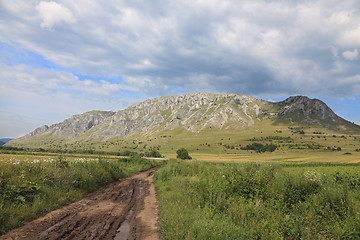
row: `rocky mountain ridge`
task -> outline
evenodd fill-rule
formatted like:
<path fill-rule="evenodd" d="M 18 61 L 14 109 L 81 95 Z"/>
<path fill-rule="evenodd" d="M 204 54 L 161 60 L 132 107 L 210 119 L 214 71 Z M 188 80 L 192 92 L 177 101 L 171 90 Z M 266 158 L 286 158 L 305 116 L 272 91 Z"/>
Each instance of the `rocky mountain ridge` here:
<path fill-rule="evenodd" d="M 303 96 L 293 96 L 295 97 L 290 97 L 279 103 L 283 106 L 283 110 L 279 113 L 279 117 L 287 117 L 291 121 L 296 120 L 300 120 L 301 122 L 312 123 L 316 124 L 321 125 L 326 128 L 333 128 L 335 124 L 339 126 L 342 124 L 349 124 L 349 122 L 342 118 L 336 115 L 325 103 L 320 100 L 316 99 L 311 99 L 307 97 Z M 291 114 L 293 117 L 292 119 Z"/>
<path fill-rule="evenodd" d="M 25 139 L 30 138 L 34 136 L 37 136 L 51 133 L 55 136 L 61 138 L 68 139 L 73 138 L 85 133 L 92 128 L 100 124 L 105 121 L 110 117 L 115 114 L 115 112 L 107 111 L 92 111 L 81 114 L 75 115 L 70 118 L 63 121 L 64 122 L 54 124 L 50 126 L 45 125 L 36 129 L 32 132 L 28 134 L 20 139 Z"/>
<path fill-rule="evenodd" d="M 254 127 L 258 123 L 266 119 L 287 124 L 315 124 L 324 128 L 336 130 L 346 130 L 352 128 L 360 130 L 360 126 L 351 123 L 337 116 L 326 104 L 319 100 L 301 96 L 290 97 L 281 102 L 270 102 L 239 94 L 190 93 L 186 94 L 150 99 L 133 105 L 126 109 L 115 112 L 103 111 L 93 111 L 74 116 L 59 123 L 38 128 L 25 136 L 15 140 L 10 143 L 20 143 L 25 140 L 41 136 L 47 136 L 53 138 L 66 140 L 78 138 L 84 141 L 97 139 L 103 141 L 113 138 L 126 138 L 136 134 L 144 137 L 166 131 L 178 129 L 196 134 L 211 129 L 240 131 Z"/>

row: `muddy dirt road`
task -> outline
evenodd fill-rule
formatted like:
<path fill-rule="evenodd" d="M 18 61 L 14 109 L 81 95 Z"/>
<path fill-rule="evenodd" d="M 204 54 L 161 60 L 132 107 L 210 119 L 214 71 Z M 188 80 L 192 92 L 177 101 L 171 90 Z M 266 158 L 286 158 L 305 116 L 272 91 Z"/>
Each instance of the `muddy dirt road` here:
<path fill-rule="evenodd" d="M 15 229 L 0 237 L 0 239 L 101 239 L 114 239 L 118 240 L 127 239 L 159 239 L 158 224 L 158 203 L 156 197 L 153 181 L 153 175 L 160 167 L 156 167 L 128 178 L 119 180 L 97 190 L 81 200 L 47 214 L 19 228 Z"/>

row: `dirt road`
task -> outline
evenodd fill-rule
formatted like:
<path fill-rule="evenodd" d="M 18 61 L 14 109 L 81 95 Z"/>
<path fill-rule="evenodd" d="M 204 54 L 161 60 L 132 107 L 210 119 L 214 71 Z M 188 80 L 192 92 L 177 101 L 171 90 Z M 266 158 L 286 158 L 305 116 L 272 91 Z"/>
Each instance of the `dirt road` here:
<path fill-rule="evenodd" d="M 15 229 L 0 237 L 0 239 L 105 239 L 114 239 L 118 240 L 127 239 L 159 239 L 158 224 L 158 203 L 156 198 L 153 180 L 153 174 L 160 167 L 156 167 L 128 178 L 119 180 L 97 190 L 81 200 L 47 214 L 19 228 Z"/>

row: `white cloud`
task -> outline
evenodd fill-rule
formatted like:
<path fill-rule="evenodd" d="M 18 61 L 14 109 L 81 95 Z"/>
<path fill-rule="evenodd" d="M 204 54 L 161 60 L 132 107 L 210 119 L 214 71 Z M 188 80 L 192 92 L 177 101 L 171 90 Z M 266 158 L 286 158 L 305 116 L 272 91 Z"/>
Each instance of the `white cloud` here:
<path fill-rule="evenodd" d="M 343 32 L 342 33 L 339 37 L 339 43 L 344 46 L 348 46 L 353 47 L 353 46 L 360 47 L 360 26 L 355 27 L 357 28 L 351 28 Z"/>
<path fill-rule="evenodd" d="M 140 93 L 134 96 L 123 91 L 138 91 L 138 89 L 127 84 L 118 83 L 114 83 L 104 80 L 82 80 L 70 73 L 43 68 L 32 68 L 26 65 L 7 66 L 0 63 L 0 100 L 1 104 L 0 115 L 0 136 L 17 137 L 25 133 L 28 133 L 36 128 L 46 124 L 50 125 L 68 118 L 72 115 L 81 113 L 92 110 L 108 110 L 117 111 L 123 109 L 129 105 L 144 99 Z"/>
<path fill-rule="evenodd" d="M 360 74 L 357 74 L 357 75 L 345 78 L 339 80 L 339 83 L 344 84 L 355 84 L 353 85 L 358 87 L 360 91 Z"/>
<path fill-rule="evenodd" d="M 68 115 L 94 109 L 119 109 L 140 99 L 183 92 L 199 91 L 220 92 L 235 92 L 254 96 L 274 98 L 296 94 L 310 95 L 316 97 L 326 96 L 351 97 L 359 94 L 359 60 L 358 52 L 360 48 L 360 1 L 347 0 L 343 1 L 330 0 L 298 1 L 208 0 L 158 1 L 78 0 L 74 1 L 64 0 L 43 1 L 38 0 L 1 1 L 0 28 L 0 52 L 9 45 L 17 49 L 13 56 L 0 54 L 0 88 L 2 101 L 15 109 L 23 103 L 28 107 L 21 110 L 29 113 L 22 119 L 28 119 L 34 109 L 42 108 L 51 115 L 56 114 L 51 108 L 59 109 Z"/>
<path fill-rule="evenodd" d="M 91 99 L 102 97 L 110 96 L 114 94 L 120 95 L 122 90 L 129 91 L 138 91 L 138 88 L 133 86 L 121 83 L 114 83 L 104 80 L 97 81 L 88 79 L 86 80 L 81 80 L 76 76 L 70 73 L 62 71 L 57 71 L 52 69 L 40 68 L 32 68 L 26 65 L 7 66 L 0 64 L 0 72 L 1 70 L 0 83 L 4 86 L 16 89 L 21 89 L 25 91 L 32 92 L 33 94 L 48 95 L 53 95 L 59 93 L 66 94 L 75 98 L 80 95 L 80 96 L 87 97 Z"/>
<path fill-rule="evenodd" d="M 358 56 L 358 51 L 359 50 L 355 49 L 352 51 L 346 51 L 342 53 L 342 55 L 345 59 L 350 60 L 356 60 Z"/>
<path fill-rule="evenodd" d="M 360 91 L 360 74 L 358 74 L 356 75 L 343 78 L 336 79 L 335 84 L 336 89 L 337 87 L 337 91 L 332 92 L 333 96 L 345 96 L 349 97 L 358 95 Z"/>
<path fill-rule="evenodd" d="M 334 93 L 336 80 L 356 75 L 358 71 L 357 61 L 347 61 L 350 57 L 356 59 L 354 49 L 359 49 L 360 5 L 357 1 L 328 1 L 324 0 L 306 1 L 217 1 L 188 0 L 182 1 L 119 1 L 115 0 L 95 1 L 87 0 L 47 2 L 34 0 L 33 2 L 21 1 L 23 8 L 14 7 L 13 1 L 5 1 L 2 16 L 8 24 L 0 24 L 0 40 L 6 43 L 16 42 L 25 48 L 41 55 L 47 60 L 85 75 L 106 77 L 121 76 L 125 79 L 122 86 L 95 82 L 86 87 L 88 93 L 99 95 L 113 94 L 110 89 L 130 87 L 133 91 L 145 92 L 151 96 L 170 93 L 174 89 L 199 90 L 202 85 L 209 91 L 236 92 L 251 95 L 305 94 L 310 95 Z M 74 23 L 68 28 L 59 28 L 55 31 L 39 31 L 39 18 L 30 18 L 38 12 L 42 19 L 42 27 L 53 28 L 62 23 L 69 24 Z M 51 89 L 58 86 L 53 82 L 46 86 Z"/>
<path fill-rule="evenodd" d="M 52 1 L 48 2 L 42 1 L 36 6 L 38 13 L 42 19 L 40 26 L 44 28 L 51 29 L 52 29 L 54 25 L 64 22 L 67 23 L 74 23 L 76 20 L 71 11 L 67 8 L 58 3 Z"/>
<path fill-rule="evenodd" d="M 154 66 L 149 59 L 143 59 L 140 63 L 136 64 L 129 64 L 128 67 L 132 69 L 142 70 L 143 69 L 149 69 L 154 67 Z"/>

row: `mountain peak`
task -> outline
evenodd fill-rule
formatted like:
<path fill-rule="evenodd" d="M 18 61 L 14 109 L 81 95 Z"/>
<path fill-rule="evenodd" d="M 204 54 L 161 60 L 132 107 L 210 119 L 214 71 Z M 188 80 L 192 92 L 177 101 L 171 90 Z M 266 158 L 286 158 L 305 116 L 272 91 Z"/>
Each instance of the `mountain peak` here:
<path fill-rule="evenodd" d="M 154 98 L 132 105 L 126 109 L 115 112 L 103 111 L 92 111 L 77 115 L 49 127 L 45 125 L 22 138 L 12 141 L 20 143 L 24 140 L 33 139 L 44 136 L 48 139 L 59 139 L 63 141 L 105 141 L 112 138 L 124 139 L 135 135 L 140 138 L 144 138 L 174 131 L 180 133 L 186 132 L 195 135 L 209 131 L 224 131 L 239 132 L 260 126 L 263 121 L 285 124 L 314 125 L 338 131 L 345 131 L 349 130 L 360 131 L 360 127 L 339 117 L 323 102 L 317 99 L 311 99 L 305 96 L 292 96 L 281 102 L 270 102 L 239 94 L 189 93 L 178 95 Z"/>
<path fill-rule="evenodd" d="M 283 108 L 279 115 L 281 120 L 287 120 L 291 122 L 314 124 L 322 126 L 322 127 L 339 131 L 343 130 L 349 127 L 358 126 L 354 124 L 349 122 L 338 116 L 322 101 L 318 99 L 311 99 L 305 96 L 292 96 L 279 103 Z"/>
<path fill-rule="evenodd" d="M 291 96 L 284 100 L 283 102 L 287 103 L 302 102 L 310 101 L 311 99 L 309 97 L 305 96 L 298 95 L 296 96 Z"/>

